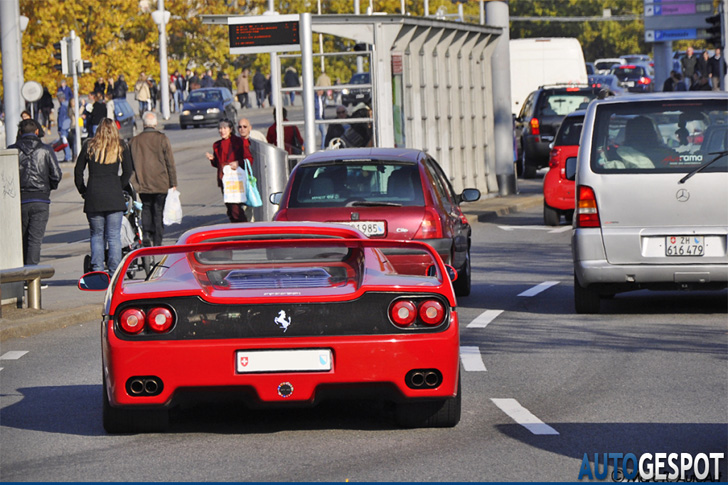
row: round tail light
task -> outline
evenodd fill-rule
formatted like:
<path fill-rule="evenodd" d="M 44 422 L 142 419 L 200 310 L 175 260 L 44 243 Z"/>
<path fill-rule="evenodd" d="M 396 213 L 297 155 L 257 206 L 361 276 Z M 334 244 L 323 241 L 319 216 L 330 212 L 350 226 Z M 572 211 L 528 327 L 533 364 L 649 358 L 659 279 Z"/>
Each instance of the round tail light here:
<path fill-rule="evenodd" d="M 392 320 L 396 325 L 404 327 L 411 325 L 416 320 L 417 312 L 415 305 L 410 301 L 404 300 L 400 300 L 393 304 L 390 309 L 390 316 Z"/>
<path fill-rule="evenodd" d="M 419 309 L 419 317 L 426 325 L 439 325 L 443 320 L 445 313 L 444 307 L 439 301 L 433 300 L 429 300 L 420 304 Z"/>
<path fill-rule="evenodd" d="M 145 315 L 143 311 L 138 309 L 126 309 L 121 315 L 119 323 L 122 329 L 126 332 L 132 334 L 136 334 L 142 331 L 145 321 Z"/>
<path fill-rule="evenodd" d="M 172 327 L 174 320 L 172 313 L 167 308 L 159 307 L 150 311 L 147 317 L 147 321 L 150 328 L 157 333 L 162 333 L 167 331 Z"/>

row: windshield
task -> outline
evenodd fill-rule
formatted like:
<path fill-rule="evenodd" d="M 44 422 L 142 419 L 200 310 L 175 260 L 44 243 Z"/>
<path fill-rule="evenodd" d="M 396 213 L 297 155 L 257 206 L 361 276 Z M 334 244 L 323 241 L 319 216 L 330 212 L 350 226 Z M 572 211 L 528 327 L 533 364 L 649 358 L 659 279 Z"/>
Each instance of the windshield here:
<path fill-rule="evenodd" d="M 636 103 L 624 103 L 599 106 L 596 113 L 591 159 L 592 169 L 598 173 L 620 172 L 625 173 L 672 173 L 689 172 L 716 157 L 711 154 L 726 150 L 728 146 L 728 100 L 711 100 L 687 99 L 685 100 L 655 101 Z M 724 156 L 707 168 L 706 172 L 726 172 L 728 168 L 728 157 Z"/>
<path fill-rule="evenodd" d="M 590 101 L 596 98 L 596 92 L 592 90 L 584 91 L 578 91 L 555 93 L 549 94 L 543 97 L 539 105 L 538 116 L 564 116 L 578 109 L 585 109 L 588 105 Z"/>
<path fill-rule="evenodd" d="M 216 91 L 201 92 L 197 92 L 193 91 L 190 95 L 188 102 L 196 103 L 211 102 L 218 102 L 222 100 L 222 97 L 220 93 Z"/>
<path fill-rule="evenodd" d="M 385 161 L 359 161 L 343 164 L 315 165 L 303 166 L 296 170 L 289 206 L 293 208 L 310 207 L 341 207 L 351 203 L 394 204 L 400 206 L 424 206 L 424 200 L 418 165 L 396 163 Z"/>

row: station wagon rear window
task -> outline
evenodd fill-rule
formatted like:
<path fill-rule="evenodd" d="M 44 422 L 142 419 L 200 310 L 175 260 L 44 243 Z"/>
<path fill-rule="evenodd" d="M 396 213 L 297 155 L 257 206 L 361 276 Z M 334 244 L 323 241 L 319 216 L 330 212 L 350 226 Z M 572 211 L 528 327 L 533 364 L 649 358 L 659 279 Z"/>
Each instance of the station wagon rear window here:
<path fill-rule="evenodd" d="M 712 161 L 704 172 L 728 172 L 728 156 L 724 153 L 728 148 L 728 101 L 691 99 L 683 101 L 655 101 L 635 103 L 606 104 L 597 108 L 592 145 L 591 162 L 592 170 L 597 173 L 676 173 L 689 172 Z"/>
<path fill-rule="evenodd" d="M 296 170 L 289 203 L 289 208 L 326 207 L 340 207 L 348 205 L 399 206 L 424 206 L 424 199 L 418 165 L 378 161 L 363 160 L 340 163 L 301 166 Z"/>

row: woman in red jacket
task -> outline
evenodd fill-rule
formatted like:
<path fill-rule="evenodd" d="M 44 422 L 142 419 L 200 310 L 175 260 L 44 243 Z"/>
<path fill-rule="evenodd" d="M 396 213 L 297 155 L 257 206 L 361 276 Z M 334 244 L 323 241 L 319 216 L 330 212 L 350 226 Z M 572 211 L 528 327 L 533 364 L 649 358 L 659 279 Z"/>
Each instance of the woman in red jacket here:
<path fill-rule="evenodd" d="M 248 159 L 252 164 L 252 156 L 247 145 L 242 138 L 233 135 L 233 125 L 230 120 L 224 119 L 219 122 L 218 129 L 221 139 L 217 141 L 213 144 L 213 153 L 206 153 L 207 158 L 210 160 L 212 166 L 217 168 L 217 182 L 222 192 L 223 189 L 223 169 L 227 164 L 235 171 L 239 166 L 244 167 L 244 159 Z M 247 222 L 247 218 L 244 210 L 244 204 L 240 203 L 226 203 L 227 213 L 230 222 Z"/>

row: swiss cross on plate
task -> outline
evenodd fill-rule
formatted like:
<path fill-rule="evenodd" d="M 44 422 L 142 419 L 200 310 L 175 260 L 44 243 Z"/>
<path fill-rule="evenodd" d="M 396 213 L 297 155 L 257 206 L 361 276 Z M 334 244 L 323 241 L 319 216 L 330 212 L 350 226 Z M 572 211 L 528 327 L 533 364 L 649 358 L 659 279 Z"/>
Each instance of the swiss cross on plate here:
<path fill-rule="evenodd" d="M 245 367 L 246 366 L 248 365 L 249 360 L 247 356 L 242 356 L 240 359 L 240 364 Z"/>

